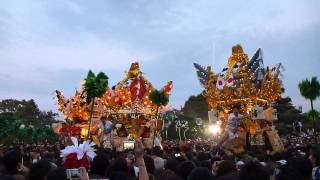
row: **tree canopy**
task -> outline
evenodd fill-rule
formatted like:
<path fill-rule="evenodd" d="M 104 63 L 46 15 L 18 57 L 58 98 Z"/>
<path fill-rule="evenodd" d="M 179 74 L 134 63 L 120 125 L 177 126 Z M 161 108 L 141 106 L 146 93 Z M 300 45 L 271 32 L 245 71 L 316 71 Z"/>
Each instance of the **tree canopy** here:
<path fill-rule="evenodd" d="M 313 105 L 313 101 L 320 97 L 320 83 L 317 79 L 317 77 L 312 77 L 310 81 L 307 79 L 303 81 L 300 82 L 298 86 L 301 94 L 304 98 L 309 99 L 311 104 L 311 109 L 310 114 L 312 115 L 313 121 L 315 121 L 317 113 L 314 109 Z"/>
<path fill-rule="evenodd" d="M 304 121 L 304 117 L 302 113 L 292 105 L 292 101 L 290 97 L 282 97 L 274 103 L 273 107 L 277 110 L 278 118 L 279 119 L 274 122 L 276 126 L 276 127 L 280 134 L 282 134 L 291 133 L 292 129 L 292 123 L 297 120 Z"/>
<path fill-rule="evenodd" d="M 22 123 L 29 124 L 37 127 L 50 124 L 55 120 L 55 118 L 58 114 L 51 111 L 41 111 L 36 103 L 33 99 L 27 100 L 6 99 L 1 101 L 0 102 L 0 115 L 6 118 L 7 119 L 18 119 L 22 121 Z"/>
<path fill-rule="evenodd" d="M 51 127 L 51 123 L 55 121 L 57 114 L 50 111 L 41 111 L 38 106 L 33 99 L 29 100 L 6 99 L 1 101 L 0 102 L 0 143 L 4 143 L 9 144 L 19 142 L 25 142 L 29 143 L 38 142 L 55 142 L 59 137 L 53 131 Z"/>
<path fill-rule="evenodd" d="M 195 96 L 190 96 L 186 102 L 185 102 L 184 106 L 181 110 L 185 116 L 193 118 L 201 118 L 204 120 L 208 120 L 208 111 L 209 109 L 206 101 L 202 94 L 199 94 Z"/>

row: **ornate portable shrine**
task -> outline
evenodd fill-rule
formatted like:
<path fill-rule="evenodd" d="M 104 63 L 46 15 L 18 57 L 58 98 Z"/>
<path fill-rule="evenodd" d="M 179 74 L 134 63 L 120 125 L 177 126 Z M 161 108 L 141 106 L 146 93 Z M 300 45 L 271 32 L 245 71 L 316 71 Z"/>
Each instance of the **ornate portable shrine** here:
<path fill-rule="evenodd" d="M 163 123 L 162 120 L 159 120 L 158 115 L 162 110 L 163 106 L 159 107 L 151 100 L 149 96 L 152 91 L 155 90 L 154 86 L 147 79 L 141 71 L 138 63 L 132 63 L 129 71 L 125 73 L 125 78 L 110 89 L 101 99 L 102 104 L 105 106 L 105 114 L 117 123 L 124 125 L 129 132 L 133 139 L 135 139 L 139 137 L 148 138 L 152 136 L 152 132 L 161 128 Z M 169 97 L 173 85 L 172 81 L 169 81 L 161 90 Z M 144 131 L 145 127 L 149 127 L 151 126 L 155 126 L 153 130 L 149 132 Z"/>
<path fill-rule="evenodd" d="M 120 138 L 124 140 L 127 139 L 135 139 L 140 137 L 145 138 L 151 138 L 154 134 L 154 132 L 162 128 L 163 121 L 161 119 L 159 115 L 164 107 L 156 105 L 149 97 L 150 93 L 155 89 L 140 70 L 139 63 L 136 62 L 131 64 L 129 71 L 125 72 L 125 78 L 110 89 L 109 87 L 101 98 L 96 98 L 94 102 L 87 103 L 86 93 L 83 88 L 84 80 L 81 84 L 81 88 L 74 93 L 76 94 L 68 99 L 66 99 L 60 91 L 55 91 L 58 104 L 59 111 L 63 113 L 64 118 L 72 122 L 75 127 L 81 128 L 79 136 L 85 137 L 88 132 L 88 122 L 90 111 L 91 103 L 94 103 L 91 133 L 93 139 L 98 143 L 99 136 L 103 135 L 103 130 L 99 126 L 101 123 L 101 117 L 105 117 L 112 124 L 108 124 L 113 131 L 109 138 L 115 139 Z M 168 97 L 174 84 L 170 81 L 160 90 Z M 59 134 L 62 125 L 55 125 L 56 129 L 60 128 L 60 130 L 56 130 Z"/>
<path fill-rule="evenodd" d="M 273 109 L 271 105 L 281 96 L 281 82 L 279 78 L 280 70 L 282 66 L 280 63 L 271 68 L 267 67 L 264 67 L 262 50 L 259 48 L 250 60 L 247 54 L 245 54 L 241 45 L 232 46 L 232 55 L 228 58 L 228 62 L 221 72 L 217 73 L 213 72 L 209 65 L 205 68 L 195 63 L 194 64 L 200 84 L 204 88 L 203 95 L 205 97 L 209 107 L 209 119 L 214 122 L 219 122 L 223 131 L 228 120 L 228 115 L 234 106 L 240 106 L 240 111 L 245 117 L 243 122 L 239 129 L 240 131 L 249 132 L 251 136 L 250 141 L 253 144 L 264 144 L 264 138 L 261 137 L 263 133 L 271 130 L 272 122 L 273 120 L 277 119 L 275 109 Z"/>

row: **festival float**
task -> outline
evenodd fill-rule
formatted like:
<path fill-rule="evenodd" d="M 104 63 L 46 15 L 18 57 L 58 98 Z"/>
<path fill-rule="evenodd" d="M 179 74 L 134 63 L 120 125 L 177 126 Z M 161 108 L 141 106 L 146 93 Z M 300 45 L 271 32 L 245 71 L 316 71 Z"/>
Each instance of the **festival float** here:
<path fill-rule="evenodd" d="M 55 91 L 59 111 L 63 114 L 67 123 L 56 123 L 52 125 L 56 133 L 63 135 L 69 139 L 76 136 L 79 139 L 92 139 L 98 146 L 109 147 L 114 147 L 119 150 L 123 150 L 124 142 L 130 140 L 134 140 L 138 138 L 142 138 L 145 146 L 151 148 L 155 143 L 160 144 L 156 137 L 158 131 L 163 127 L 162 113 L 168 103 L 171 90 L 174 84 L 170 81 L 160 90 L 156 90 L 140 70 L 139 63 L 132 63 L 129 71 L 125 73 L 124 79 L 110 88 L 106 87 L 104 91 L 100 96 L 88 98 L 89 88 L 86 86 L 91 83 L 88 82 L 90 71 L 87 78 L 80 83 L 80 89 L 76 90 L 75 94 L 68 99 L 59 91 Z M 91 91 L 99 90 L 99 82 L 95 85 L 93 80 Z"/>
<path fill-rule="evenodd" d="M 267 144 L 275 151 L 283 151 L 283 146 L 276 130 L 273 125 L 273 121 L 278 119 L 276 110 L 272 108 L 273 103 L 281 97 L 281 81 L 279 78 L 280 71 L 282 67 L 280 63 L 271 68 L 264 67 L 262 50 L 259 48 L 251 59 L 245 54 L 241 45 L 232 46 L 232 55 L 228 58 L 228 62 L 221 72 L 217 73 L 212 71 L 211 66 L 203 67 L 201 65 L 194 63 L 198 78 L 202 87 L 204 88 L 203 95 L 206 99 L 210 111 L 208 113 L 210 122 L 219 126 L 223 134 L 227 133 L 227 128 L 230 115 L 234 107 L 238 107 L 242 117 L 236 130 L 237 138 L 229 138 L 221 145 L 227 150 L 234 154 L 239 154 L 245 151 L 245 145 L 258 146 L 265 146 Z"/>

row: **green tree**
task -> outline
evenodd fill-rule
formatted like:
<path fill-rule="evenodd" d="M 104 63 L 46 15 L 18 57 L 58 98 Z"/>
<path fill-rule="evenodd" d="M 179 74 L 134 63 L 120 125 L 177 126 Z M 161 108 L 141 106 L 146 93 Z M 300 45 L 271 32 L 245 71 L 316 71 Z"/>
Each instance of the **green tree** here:
<path fill-rule="evenodd" d="M 16 135 L 19 130 L 20 125 L 22 124 L 20 120 L 17 120 L 10 117 L 8 118 L 4 116 L 0 115 L 0 143 L 2 143 L 9 144 L 14 142 L 16 138 Z"/>
<path fill-rule="evenodd" d="M 186 102 L 185 102 L 184 106 L 181 111 L 182 111 L 185 116 L 193 118 L 201 118 L 205 120 L 208 120 L 208 111 L 209 109 L 206 101 L 202 94 L 201 94 L 194 96 L 190 96 Z"/>
<path fill-rule="evenodd" d="M 37 119 L 38 121 L 37 126 L 36 124 L 33 126 L 37 127 L 41 127 L 46 125 L 50 125 L 56 121 L 56 119 L 55 119 L 58 115 L 58 113 L 54 113 L 54 112 L 50 110 L 51 111 L 40 111 L 40 112 Z"/>
<path fill-rule="evenodd" d="M 275 102 L 273 106 L 277 111 L 278 116 L 278 120 L 274 122 L 280 134 L 286 134 L 291 133 L 292 129 L 292 125 L 295 120 L 300 120 L 304 122 L 305 122 L 305 116 L 297 109 L 293 106 L 292 101 L 290 97 L 283 97 L 285 98 L 281 98 Z"/>
<path fill-rule="evenodd" d="M 315 100 L 320 96 L 320 84 L 316 77 L 312 77 L 310 81 L 307 79 L 303 81 L 300 82 L 298 86 L 301 94 L 305 99 L 309 99 L 311 104 L 311 109 L 312 113 L 314 111 L 313 102 Z M 315 117 L 313 114 L 313 121 L 315 121 Z"/>
<path fill-rule="evenodd" d="M 55 134 L 52 129 L 51 126 L 47 125 L 41 126 L 36 128 L 29 126 L 24 125 L 21 120 L 6 117 L 2 115 L 0 115 L 0 143 L 9 144 L 13 144 L 17 142 L 33 143 L 42 142 L 46 142 L 53 143 L 58 141 L 59 139 L 59 135 Z"/>
<path fill-rule="evenodd" d="M 30 124 L 36 127 L 40 127 L 41 126 L 50 124 L 55 121 L 55 118 L 58 114 L 51 111 L 41 111 L 38 106 L 33 99 L 27 100 L 6 99 L 1 101 L 0 102 L 0 113 L 4 118 L 5 116 L 8 120 L 13 119 L 19 119 L 25 124 Z"/>
<path fill-rule="evenodd" d="M 37 105 L 33 99 L 29 100 L 23 100 L 9 99 L 5 99 L 0 102 L 0 112 L 2 115 L 11 116 L 19 118 L 24 118 L 29 119 L 36 118 L 40 111 Z"/>

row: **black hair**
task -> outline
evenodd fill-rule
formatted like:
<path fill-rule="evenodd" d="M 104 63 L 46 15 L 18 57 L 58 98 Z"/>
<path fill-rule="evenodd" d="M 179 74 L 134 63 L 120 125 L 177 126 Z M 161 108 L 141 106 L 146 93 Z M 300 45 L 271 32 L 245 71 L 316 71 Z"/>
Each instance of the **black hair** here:
<path fill-rule="evenodd" d="M 296 172 L 300 173 L 300 174 L 302 177 L 307 179 L 312 177 L 312 170 L 313 168 L 311 163 L 310 160 L 305 157 L 293 157 L 289 159 L 288 160 L 287 165 L 290 166 L 295 169 Z"/>
<path fill-rule="evenodd" d="M 232 111 L 233 109 L 237 109 L 240 110 L 241 108 L 241 104 L 236 104 L 232 107 Z"/>
<path fill-rule="evenodd" d="M 45 154 L 44 152 L 43 159 L 45 159 L 52 162 L 54 159 L 54 153 L 48 152 L 46 152 Z"/>
<path fill-rule="evenodd" d="M 174 158 L 170 159 L 168 159 L 165 164 L 164 167 L 166 170 L 170 170 L 176 173 L 178 172 L 178 167 L 177 169 L 178 165 L 178 161 Z"/>
<path fill-rule="evenodd" d="M 212 168 L 211 162 L 208 160 L 204 160 L 206 161 L 201 161 L 200 163 L 200 167 L 204 167 L 208 169 L 209 170 L 213 169 Z"/>
<path fill-rule="evenodd" d="M 188 176 L 191 172 L 196 166 L 195 165 L 192 161 L 185 161 L 181 163 L 178 167 L 178 175 L 184 179 L 186 180 Z"/>
<path fill-rule="evenodd" d="M 162 158 L 163 156 L 163 151 L 160 146 L 156 146 L 152 148 L 152 155 L 154 155 Z"/>
<path fill-rule="evenodd" d="M 221 158 L 218 156 L 213 156 L 211 159 L 211 164 L 212 164 L 217 161 L 221 161 Z"/>
<path fill-rule="evenodd" d="M 102 154 L 97 154 L 99 155 L 95 156 L 93 160 L 91 165 L 92 165 L 90 169 L 91 169 L 91 173 L 94 174 L 100 175 L 103 176 L 106 174 L 106 171 L 109 165 L 109 160 L 107 156 Z"/>
<path fill-rule="evenodd" d="M 302 178 L 302 176 L 296 171 L 297 170 L 287 165 L 285 165 L 280 167 L 280 171 L 276 178 L 278 180 L 301 180 Z"/>
<path fill-rule="evenodd" d="M 188 180 L 211 180 L 213 179 L 213 175 L 207 168 L 201 167 L 196 167 L 198 168 L 194 168 L 189 175 L 187 179 Z"/>
<path fill-rule="evenodd" d="M 237 168 L 236 170 L 236 166 L 234 162 L 230 160 L 226 160 L 224 161 L 223 161 L 219 164 L 217 172 L 217 176 L 223 176 L 231 173 L 236 172 Z"/>
<path fill-rule="evenodd" d="M 310 148 L 310 152 L 315 161 L 315 165 L 318 166 L 320 166 L 320 148 L 317 146 L 311 146 Z"/>
<path fill-rule="evenodd" d="M 22 163 L 22 156 L 20 152 L 18 151 L 9 151 L 3 156 L 2 161 L 3 164 L 5 169 L 6 174 L 17 174 L 18 169 L 18 165 L 21 161 Z"/>
<path fill-rule="evenodd" d="M 109 178 L 111 180 L 127 180 L 128 178 L 126 173 L 124 172 L 118 171 L 114 171 L 116 172 L 112 172 Z"/>
<path fill-rule="evenodd" d="M 48 173 L 47 178 L 46 180 L 68 180 L 66 173 L 66 169 L 62 167 L 59 167 L 53 170 Z"/>
<path fill-rule="evenodd" d="M 147 155 L 148 156 L 144 156 L 144 160 L 146 167 L 148 173 L 153 174 L 155 170 L 155 168 L 154 161 L 152 157 Z"/>
<path fill-rule="evenodd" d="M 251 161 L 246 164 L 245 165 L 245 166 L 241 168 L 240 173 L 240 180 L 258 180 L 256 179 L 263 180 L 268 180 L 270 179 L 269 174 L 267 171 L 259 162 L 255 161 Z"/>
<path fill-rule="evenodd" d="M 199 161 L 203 161 L 211 159 L 210 158 L 208 154 L 208 153 L 203 152 L 199 152 L 197 155 L 197 160 Z"/>
<path fill-rule="evenodd" d="M 41 160 L 32 165 L 32 167 L 30 169 L 29 176 L 28 174 L 29 178 L 29 179 L 36 180 L 44 180 L 47 175 L 51 169 L 51 165 L 49 161 L 47 160 Z"/>
<path fill-rule="evenodd" d="M 194 156 L 193 152 L 189 152 L 189 151 L 184 154 L 186 154 L 186 158 L 189 160 L 194 160 Z"/>
<path fill-rule="evenodd" d="M 170 170 L 165 170 L 159 174 L 156 178 L 158 180 L 182 180 L 182 178 L 176 175 L 176 173 Z"/>
<path fill-rule="evenodd" d="M 222 176 L 217 178 L 217 180 L 239 180 L 239 177 L 235 174 L 230 174 L 228 175 Z"/>
<path fill-rule="evenodd" d="M 117 172 L 115 171 L 123 172 L 127 173 L 128 172 L 128 168 L 126 159 L 124 157 L 120 157 L 116 159 L 113 163 L 111 168 L 111 172 Z"/>
<path fill-rule="evenodd" d="M 5 175 L 1 177 L 0 176 L 0 180 L 16 180 L 16 178 L 12 175 Z"/>

